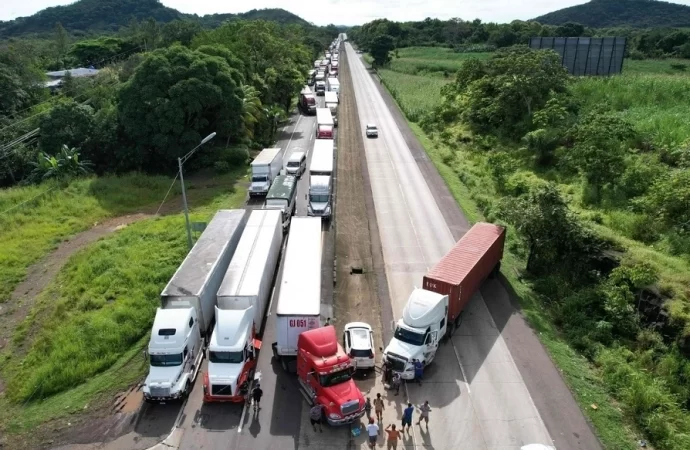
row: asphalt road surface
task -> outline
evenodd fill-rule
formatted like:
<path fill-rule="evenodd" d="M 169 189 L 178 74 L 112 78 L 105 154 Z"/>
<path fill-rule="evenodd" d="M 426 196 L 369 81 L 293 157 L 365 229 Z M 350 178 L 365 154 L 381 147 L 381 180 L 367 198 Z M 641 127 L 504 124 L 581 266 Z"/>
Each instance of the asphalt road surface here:
<path fill-rule="evenodd" d="M 443 448 L 502 449 L 519 449 L 521 445 L 536 443 L 552 445 L 552 441 L 501 335 L 482 297 L 478 293 L 465 311 L 462 324 L 449 345 L 442 346 L 433 363 L 426 372 L 423 386 L 409 385 L 409 397 L 414 405 L 428 401 L 437 408 L 429 431 L 434 437 L 434 445 Z M 365 140 L 365 151 L 380 234 L 394 320 L 399 320 L 411 290 L 421 285 L 423 275 L 454 245 L 455 240 L 423 176 L 394 119 L 367 70 L 350 45 L 346 44 L 361 123 L 375 123 L 379 129 L 379 138 Z"/>

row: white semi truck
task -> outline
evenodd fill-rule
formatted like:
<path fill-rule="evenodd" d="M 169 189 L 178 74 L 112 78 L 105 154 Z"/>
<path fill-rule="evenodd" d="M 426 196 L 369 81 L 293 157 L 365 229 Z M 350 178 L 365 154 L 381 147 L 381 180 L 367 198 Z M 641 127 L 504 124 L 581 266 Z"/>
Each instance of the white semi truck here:
<path fill-rule="evenodd" d="M 281 210 L 253 210 L 217 294 L 216 321 L 208 349 L 208 368 L 203 378 L 203 398 L 205 402 L 243 402 L 254 376 L 257 359 L 256 351 L 262 346 L 259 337 L 263 323 L 266 307 L 270 299 L 275 272 L 278 262 L 283 240 Z"/>
<path fill-rule="evenodd" d="M 296 368 L 292 366 L 298 352 L 298 337 L 302 332 L 320 327 L 322 237 L 321 221 L 317 218 L 303 217 L 294 217 L 289 235 L 283 267 L 282 277 L 277 288 L 278 292 L 276 311 L 276 334 L 277 342 L 272 344 L 274 356 L 281 361 L 284 369 L 292 371 Z"/>
<path fill-rule="evenodd" d="M 283 149 L 279 148 L 268 148 L 262 150 L 260 154 L 251 162 L 251 184 L 249 188 L 249 193 L 250 197 L 261 196 L 265 196 L 268 192 L 275 177 L 279 175 L 283 166 Z"/>
<path fill-rule="evenodd" d="M 340 84 L 338 78 L 334 77 L 328 77 L 326 81 L 327 85 L 327 92 L 333 92 L 337 94 L 335 95 L 339 95 L 340 89 Z"/>
<path fill-rule="evenodd" d="M 309 216 L 314 216 L 321 217 L 328 220 L 331 216 L 332 192 L 332 178 L 334 167 L 334 141 L 331 139 L 321 139 L 315 141 L 314 147 L 312 153 L 312 158 L 309 170 L 309 180 L 308 203 L 307 212 Z"/>
<path fill-rule="evenodd" d="M 147 353 L 150 365 L 149 373 L 144 383 L 143 394 L 147 402 L 164 402 L 181 398 L 188 394 L 197 376 L 204 354 L 204 339 L 213 321 L 217 290 L 238 244 L 247 219 L 245 210 L 219 210 L 209 223 L 197 242 L 177 270 L 161 294 L 161 307 L 157 309 Z"/>
<path fill-rule="evenodd" d="M 332 116 L 331 111 L 327 108 L 317 108 L 316 111 L 317 118 L 316 137 L 318 139 L 334 139 L 334 125 Z"/>
<path fill-rule="evenodd" d="M 338 98 L 337 93 L 329 91 L 325 93 L 325 106 L 330 110 L 333 120 L 335 128 L 338 126 L 337 112 L 339 99 Z"/>

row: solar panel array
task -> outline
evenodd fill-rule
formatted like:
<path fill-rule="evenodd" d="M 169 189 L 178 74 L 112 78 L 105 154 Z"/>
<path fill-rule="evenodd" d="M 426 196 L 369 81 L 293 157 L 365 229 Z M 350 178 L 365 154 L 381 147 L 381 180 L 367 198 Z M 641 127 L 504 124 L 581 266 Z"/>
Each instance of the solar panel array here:
<path fill-rule="evenodd" d="M 529 47 L 533 49 L 551 49 L 557 52 L 561 57 L 563 66 L 567 68 L 570 74 L 578 76 L 619 74 L 622 72 L 626 43 L 626 37 L 607 37 L 601 38 L 579 37 L 531 37 Z"/>

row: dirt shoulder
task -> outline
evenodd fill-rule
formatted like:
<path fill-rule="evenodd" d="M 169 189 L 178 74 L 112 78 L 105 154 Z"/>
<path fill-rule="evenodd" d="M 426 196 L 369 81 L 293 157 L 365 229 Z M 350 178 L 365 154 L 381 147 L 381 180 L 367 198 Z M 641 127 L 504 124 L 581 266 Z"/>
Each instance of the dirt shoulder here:
<path fill-rule="evenodd" d="M 340 73 L 341 89 L 339 113 L 336 218 L 336 280 L 334 312 L 339 330 L 348 322 L 361 321 L 369 323 L 375 331 L 376 347 L 383 346 L 383 342 L 386 337 L 382 335 L 387 316 L 392 316 L 383 264 L 383 259 L 366 164 L 363 141 L 353 85 L 346 55 L 343 50 Z M 350 273 L 352 268 L 363 268 L 363 274 Z"/>

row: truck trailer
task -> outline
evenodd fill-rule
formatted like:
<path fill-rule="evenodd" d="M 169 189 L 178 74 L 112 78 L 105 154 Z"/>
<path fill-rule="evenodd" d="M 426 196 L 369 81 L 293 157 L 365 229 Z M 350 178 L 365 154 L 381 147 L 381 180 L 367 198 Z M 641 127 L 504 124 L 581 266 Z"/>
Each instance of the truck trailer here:
<path fill-rule="evenodd" d="M 281 280 L 277 288 L 278 294 L 276 309 L 276 332 L 277 342 L 273 343 L 274 356 L 280 361 L 284 369 L 294 371 L 294 365 L 298 350 L 298 336 L 304 331 L 320 327 L 322 237 L 321 232 L 321 220 L 317 218 L 303 217 L 293 217 L 288 239 Z"/>
<path fill-rule="evenodd" d="M 334 152 L 335 154 L 334 141 L 331 139 L 315 140 L 309 172 L 309 184 L 307 214 L 310 216 L 315 216 L 327 219 L 331 217 L 332 207 L 332 177 L 334 169 Z"/>
<path fill-rule="evenodd" d="M 337 112 L 338 106 L 338 97 L 336 93 L 330 91 L 325 93 L 325 106 L 330 110 L 333 120 L 335 128 L 338 126 Z"/>
<path fill-rule="evenodd" d="M 175 273 L 161 294 L 161 307 L 157 310 L 147 351 L 150 365 L 149 373 L 144 383 L 143 392 L 145 400 L 163 402 L 181 398 L 188 394 L 200 368 L 204 353 L 204 337 L 209 332 L 214 316 L 214 306 L 216 302 L 216 293 L 237 246 L 247 221 L 246 210 L 219 210 L 210 222 L 194 246 Z"/>
<path fill-rule="evenodd" d="M 334 124 L 331 112 L 328 108 L 317 108 L 316 111 L 317 116 L 316 139 L 334 139 Z"/>
<path fill-rule="evenodd" d="M 267 148 L 262 150 L 260 154 L 251 162 L 251 184 L 249 188 L 249 193 L 250 197 L 265 196 L 268 192 L 274 179 L 280 174 L 283 166 L 283 149 L 279 148 Z"/>
<path fill-rule="evenodd" d="M 391 366 L 393 370 L 400 373 L 403 379 L 414 379 L 414 368 L 412 362 L 415 358 L 427 365 L 433 361 L 441 339 L 451 336 L 460 324 L 461 313 L 487 277 L 499 273 L 505 239 L 505 228 L 487 223 L 476 223 L 423 278 L 422 288 L 413 290 L 403 311 L 402 318 L 397 322 L 393 337 L 384 351 L 384 358 Z"/>
<path fill-rule="evenodd" d="M 254 210 L 251 214 L 228 269 L 217 293 L 216 319 L 215 326 L 208 348 L 208 367 L 203 378 L 203 401 L 208 402 L 243 402 L 253 379 L 257 360 L 257 352 L 261 347 L 260 335 L 267 305 L 270 299 L 273 281 L 283 241 L 282 225 L 282 214 L 275 210 Z"/>

